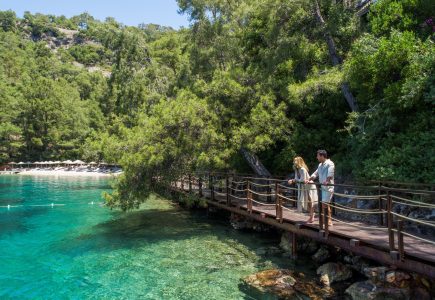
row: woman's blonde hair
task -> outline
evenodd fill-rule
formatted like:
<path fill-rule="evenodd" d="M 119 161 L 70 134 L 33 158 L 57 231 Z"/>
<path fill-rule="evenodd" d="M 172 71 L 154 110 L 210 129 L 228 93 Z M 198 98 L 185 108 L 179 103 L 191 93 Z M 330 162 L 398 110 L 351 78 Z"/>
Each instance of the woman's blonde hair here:
<path fill-rule="evenodd" d="M 293 163 L 294 161 L 294 166 L 299 169 L 302 168 L 306 168 L 304 169 L 308 172 L 309 170 L 302 157 L 298 156 L 294 158 Z"/>

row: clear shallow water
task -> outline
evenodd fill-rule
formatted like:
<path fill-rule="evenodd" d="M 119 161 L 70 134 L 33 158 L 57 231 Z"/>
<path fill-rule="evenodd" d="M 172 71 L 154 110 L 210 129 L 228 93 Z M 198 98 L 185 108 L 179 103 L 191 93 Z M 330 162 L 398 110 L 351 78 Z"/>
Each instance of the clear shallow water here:
<path fill-rule="evenodd" d="M 276 244 L 276 237 L 270 238 L 260 235 L 239 232 L 232 229 L 225 222 L 208 219 L 202 214 L 193 214 L 179 209 L 169 201 L 152 196 L 140 211 L 125 213 L 110 210 L 100 205 L 102 192 L 110 189 L 108 179 L 90 178 L 70 178 L 15 176 L 0 176 L 0 206 L 19 206 L 8 208 L 0 207 L 0 299 L 251 299 L 239 289 L 240 279 L 257 271 L 273 267 L 302 268 L 293 265 L 290 260 L 277 256 L 260 256 L 258 250 Z"/>

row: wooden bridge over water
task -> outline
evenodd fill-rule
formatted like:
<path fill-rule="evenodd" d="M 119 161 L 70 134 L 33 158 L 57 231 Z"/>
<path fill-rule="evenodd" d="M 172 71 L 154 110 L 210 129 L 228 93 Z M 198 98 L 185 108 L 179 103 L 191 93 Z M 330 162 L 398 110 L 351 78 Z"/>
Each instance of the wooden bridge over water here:
<path fill-rule="evenodd" d="M 435 210 L 435 197 L 434 185 L 416 185 L 412 188 L 405 188 L 399 183 L 387 183 L 372 185 L 353 185 L 335 184 L 334 198 L 331 203 L 333 227 L 328 226 L 328 217 L 322 209 L 317 209 L 318 219 L 311 223 L 307 223 L 308 215 L 296 211 L 297 187 L 288 184 L 286 180 L 274 178 L 259 178 L 234 174 L 214 173 L 204 173 L 184 177 L 173 186 L 176 190 L 197 195 L 206 199 L 209 206 L 213 206 L 293 233 L 294 250 L 296 246 L 296 236 L 304 236 L 329 245 L 336 246 L 353 253 L 388 265 L 429 276 L 435 279 L 435 222 L 429 218 L 419 217 L 417 213 L 429 215 Z M 416 226 L 427 232 L 423 235 L 415 232 Z M 360 220 L 355 221 L 352 215 Z"/>

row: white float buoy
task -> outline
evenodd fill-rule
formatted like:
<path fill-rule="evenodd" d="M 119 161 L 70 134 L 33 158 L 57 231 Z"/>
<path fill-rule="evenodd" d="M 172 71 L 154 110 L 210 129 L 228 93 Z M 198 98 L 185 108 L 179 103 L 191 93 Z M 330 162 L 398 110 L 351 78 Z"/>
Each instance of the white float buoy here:
<path fill-rule="evenodd" d="M 9 210 L 10 210 L 10 206 L 9 203 L 7 207 L 8 209 Z"/>
<path fill-rule="evenodd" d="M 51 207 L 53 208 L 54 207 L 54 203 L 51 203 Z"/>

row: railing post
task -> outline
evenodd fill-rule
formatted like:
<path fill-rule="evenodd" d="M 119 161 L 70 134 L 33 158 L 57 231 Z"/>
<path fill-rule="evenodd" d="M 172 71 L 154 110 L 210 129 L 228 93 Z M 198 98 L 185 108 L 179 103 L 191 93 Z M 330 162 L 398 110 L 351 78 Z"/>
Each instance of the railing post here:
<path fill-rule="evenodd" d="M 203 196 L 202 185 L 202 177 L 200 174 L 198 179 L 199 191 L 199 196 L 201 197 Z"/>
<path fill-rule="evenodd" d="M 213 202 L 214 200 L 214 187 L 213 176 L 210 172 L 209 175 L 209 179 L 210 193 L 210 197 Z"/>
<path fill-rule="evenodd" d="M 297 208 L 298 203 L 298 199 L 299 195 L 298 193 L 300 185 L 300 183 L 295 183 L 293 184 L 295 189 L 291 190 L 291 192 L 292 196 L 289 198 L 296 199 L 296 201 L 292 201 L 292 206 L 295 208 Z"/>
<path fill-rule="evenodd" d="M 279 205 L 280 223 L 283 223 L 283 200 L 280 196 L 279 198 Z"/>
<path fill-rule="evenodd" d="M 322 205 L 322 211 L 324 218 L 325 238 L 326 237 L 327 239 L 329 232 L 329 215 L 328 210 L 332 208 L 329 207 L 329 204 L 324 204 L 326 205 Z"/>
<path fill-rule="evenodd" d="M 383 208 L 383 202 L 381 194 L 382 192 L 381 188 L 381 184 L 379 181 L 378 188 L 378 193 L 379 197 L 378 204 L 379 211 L 382 212 Z M 384 225 L 384 221 L 383 220 L 384 215 L 385 214 L 381 213 L 379 215 L 379 225 L 382 226 Z"/>
<path fill-rule="evenodd" d="M 319 220 L 319 230 L 323 230 L 324 229 L 323 224 L 324 226 L 323 217 L 323 213 L 322 196 L 322 188 L 320 184 L 318 190 L 318 202 Z M 317 184 L 316 187 L 317 189 Z"/>
<path fill-rule="evenodd" d="M 387 200 L 388 224 L 389 244 L 390 251 L 394 251 L 395 249 L 394 235 L 393 228 L 393 216 L 391 212 L 392 210 L 392 199 L 390 193 L 390 191 L 387 191 Z"/>
<path fill-rule="evenodd" d="M 228 206 L 231 206 L 230 196 L 229 189 L 229 177 L 227 173 L 226 175 L 226 201 Z"/>
<path fill-rule="evenodd" d="M 192 178 L 190 173 L 188 176 L 189 183 L 188 181 L 189 194 L 190 193 L 192 193 Z"/>
<path fill-rule="evenodd" d="M 334 216 L 336 215 L 335 204 L 335 198 L 334 194 L 333 194 L 330 201 L 332 205 L 333 206 L 329 206 L 329 209 L 331 209 L 331 215 Z M 329 215 L 328 216 L 329 218 Z M 329 223 L 329 220 L 328 221 Z"/>
<path fill-rule="evenodd" d="M 248 212 L 252 213 L 252 193 L 251 195 L 249 180 L 247 180 L 247 209 Z"/>
<path fill-rule="evenodd" d="M 398 244 L 398 248 L 400 260 L 403 261 L 404 259 L 404 244 L 403 225 L 403 221 L 400 219 L 398 219 L 397 222 Z"/>
<path fill-rule="evenodd" d="M 275 182 L 275 197 L 276 213 L 276 218 L 278 221 L 279 217 L 279 208 L 280 210 L 279 203 L 279 199 L 278 182 Z"/>

